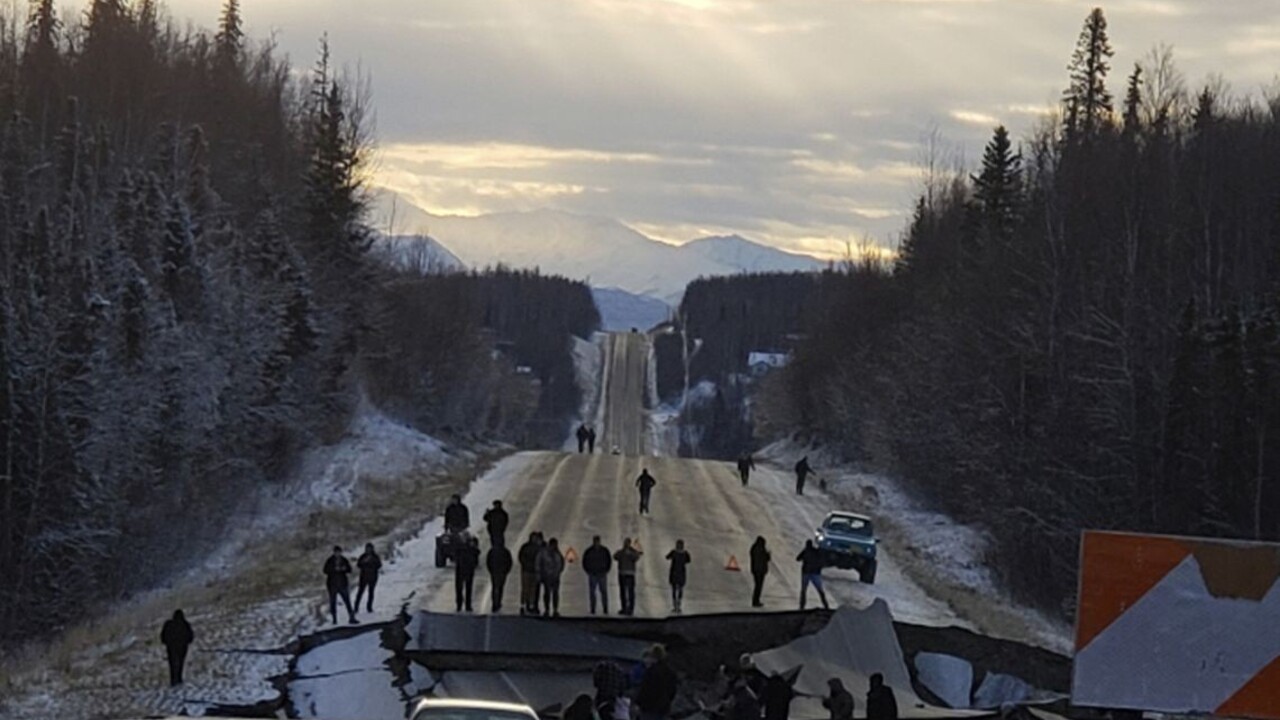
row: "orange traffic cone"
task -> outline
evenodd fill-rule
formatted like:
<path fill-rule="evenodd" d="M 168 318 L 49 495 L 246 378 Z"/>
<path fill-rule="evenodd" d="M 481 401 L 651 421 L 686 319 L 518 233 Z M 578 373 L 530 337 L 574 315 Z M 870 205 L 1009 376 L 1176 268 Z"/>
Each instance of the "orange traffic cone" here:
<path fill-rule="evenodd" d="M 737 572 L 741 570 L 738 562 L 735 556 L 731 555 L 729 558 L 725 568 L 726 571 L 732 571 Z"/>
<path fill-rule="evenodd" d="M 570 563 L 571 564 L 576 562 L 578 558 L 576 551 L 570 546 L 565 553 L 564 558 L 566 563 Z"/>

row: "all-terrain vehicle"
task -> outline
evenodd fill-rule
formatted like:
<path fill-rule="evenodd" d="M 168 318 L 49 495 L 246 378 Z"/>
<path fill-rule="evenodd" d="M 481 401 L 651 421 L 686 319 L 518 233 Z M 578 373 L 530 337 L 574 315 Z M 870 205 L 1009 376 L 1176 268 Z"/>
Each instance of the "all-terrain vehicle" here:
<path fill-rule="evenodd" d="M 815 533 L 815 543 L 822 553 L 827 566 L 842 569 L 852 569 L 857 571 L 862 582 L 869 584 L 874 584 L 877 567 L 877 540 L 874 535 L 872 520 L 867 516 L 849 512 L 830 512 Z"/>
<path fill-rule="evenodd" d="M 446 567 L 449 562 L 457 560 L 457 550 L 462 547 L 468 542 L 470 535 L 466 530 L 454 530 L 442 531 L 436 538 L 435 545 L 435 567 L 440 568 Z"/>

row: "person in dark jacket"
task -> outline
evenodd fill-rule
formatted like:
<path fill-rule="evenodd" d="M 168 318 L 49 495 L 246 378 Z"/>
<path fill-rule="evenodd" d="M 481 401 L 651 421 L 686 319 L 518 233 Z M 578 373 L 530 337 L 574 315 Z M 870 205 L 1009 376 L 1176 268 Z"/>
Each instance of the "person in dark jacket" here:
<path fill-rule="evenodd" d="M 578 445 L 578 453 L 580 454 L 584 452 L 588 438 L 588 431 L 584 423 L 580 425 L 576 432 L 576 436 Z"/>
<path fill-rule="evenodd" d="M 751 471 L 755 469 L 754 459 L 750 453 L 741 455 L 737 461 L 737 468 L 740 476 L 741 482 L 745 488 L 748 484 Z"/>
<path fill-rule="evenodd" d="M 753 581 L 752 608 L 758 608 L 762 607 L 761 597 L 763 585 L 768 572 L 771 559 L 771 554 L 767 548 L 765 539 L 758 535 L 749 552 L 750 564 L 750 569 Z"/>
<path fill-rule="evenodd" d="M 538 556 L 542 550 L 541 533 L 533 532 L 518 551 L 518 559 L 520 567 L 521 591 L 521 614 L 538 614 L 539 592 L 539 585 L 536 565 Z"/>
<path fill-rule="evenodd" d="M 639 491 L 639 514 L 649 514 L 650 496 L 653 488 L 656 484 L 656 480 L 649 472 L 647 468 L 643 468 L 640 476 L 638 476 L 635 484 Z"/>
<path fill-rule="evenodd" d="M 468 508 L 463 503 L 460 495 L 454 494 L 451 498 L 450 502 L 445 511 L 445 530 L 452 533 L 466 531 L 470 526 L 470 516 Z"/>
<path fill-rule="evenodd" d="M 634 614 L 635 606 L 635 591 L 638 560 L 644 553 L 632 544 L 631 538 L 624 538 L 623 547 L 614 556 L 617 566 L 620 602 L 620 615 L 630 616 Z"/>
<path fill-rule="evenodd" d="M 601 720 L 596 713 L 594 704 L 590 695 L 584 693 L 578 695 L 575 699 L 562 713 L 562 720 Z"/>
<path fill-rule="evenodd" d="M 594 428 L 589 427 L 587 437 L 588 451 L 590 454 L 594 454 L 594 448 L 597 438 L 597 434 Z"/>
<path fill-rule="evenodd" d="M 763 707 L 764 720 L 789 720 L 790 705 L 796 694 L 792 685 L 783 677 L 779 673 L 775 672 L 767 679 L 761 695 L 761 703 Z"/>
<path fill-rule="evenodd" d="M 726 707 L 726 720 L 760 720 L 760 704 L 758 698 L 749 685 L 742 683 L 737 683 L 732 691 Z"/>
<path fill-rule="evenodd" d="M 536 563 L 538 578 L 543 591 L 543 615 L 559 617 L 558 607 L 559 603 L 560 581 L 565 565 L 565 560 L 559 549 L 557 538 L 551 538 L 539 554 Z"/>
<path fill-rule="evenodd" d="M 374 593 L 382 565 L 382 561 L 376 552 L 372 543 L 367 543 L 363 554 L 357 559 L 358 579 L 358 588 L 354 607 L 359 609 L 362 598 L 367 590 L 367 611 L 373 613 Z"/>
<path fill-rule="evenodd" d="M 665 720 L 670 714 L 671 708 L 678 691 L 679 679 L 668 663 L 665 648 L 661 645 L 654 645 L 645 655 L 644 661 L 646 666 L 636 694 L 636 704 L 639 710 L 639 720 Z"/>
<path fill-rule="evenodd" d="M 673 610 L 674 614 L 681 614 L 685 586 L 687 582 L 687 567 L 691 560 L 691 555 L 685 548 L 684 541 L 681 539 L 676 542 L 675 548 L 666 555 L 666 559 L 670 562 L 669 579 L 672 594 Z"/>
<path fill-rule="evenodd" d="M 582 567 L 588 578 L 589 604 L 592 616 L 596 613 L 596 600 L 598 592 L 603 614 L 608 615 L 607 575 L 612 568 L 613 560 L 609 549 L 601 543 L 601 539 L 598 535 L 593 537 L 592 545 L 585 550 L 582 556 Z"/>
<path fill-rule="evenodd" d="M 488 552 L 486 558 L 486 567 L 490 575 L 492 594 L 492 613 L 501 613 L 505 585 L 507 578 L 513 567 L 513 560 L 511 552 L 504 545 L 494 545 Z"/>
<path fill-rule="evenodd" d="M 475 574 L 480 562 L 480 550 L 478 538 L 467 537 L 462 546 L 458 549 L 455 566 L 455 595 L 457 612 L 473 612 L 473 606 L 472 602 Z"/>
<path fill-rule="evenodd" d="M 824 567 L 825 563 L 821 550 L 814 545 L 813 541 L 809 540 L 802 551 L 797 555 L 796 560 L 801 563 L 802 583 L 799 606 L 801 610 L 805 610 L 807 592 L 809 585 L 815 587 L 821 599 L 824 609 L 830 609 L 824 591 L 821 573 Z"/>
<path fill-rule="evenodd" d="M 486 524 L 487 529 L 492 546 L 505 546 L 505 533 L 509 524 L 509 517 L 502 504 L 502 500 L 494 500 L 491 508 L 484 513 L 483 519 Z"/>
<path fill-rule="evenodd" d="M 332 554 L 326 561 L 323 567 L 323 572 L 326 577 L 326 587 L 328 594 L 332 623 L 337 624 L 337 600 L 340 596 L 348 613 L 350 624 L 357 624 L 356 615 L 351 603 L 349 592 L 349 576 L 352 571 L 351 564 L 343 554 L 340 546 L 334 546 Z"/>
<path fill-rule="evenodd" d="M 808 462 L 807 455 L 795 464 L 794 470 L 796 477 L 796 494 L 803 495 L 804 487 L 808 476 L 814 472 Z"/>
<path fill-rule="evenodd" d="M 830 720 L 853 720 L 855 708 L 855 702 L 851 693 L 845 689 L 841 680 L 837 678 L 828 679 L 829 693 L 828 697 L 823 699 L 822 704 L 830 713 Z"/>
<path fill-rule="evenodd" d="M 592 682 L 596 692 L 595 699 L 595 706 L 603 718 L 612 718 L 614 714 L 615 702 L 628 690 L 628 679 L 627 675 L 618 664 L 610 660 L 602 660 L 595 665 L 592 672 Z"/>
<path fill-rule="evenodd" d="M 898 720 L 898 710 L 893 690 L 884 684 L 884 679 L 882 673 L 875 673 L 870 676 L 870 688 L 867 694 L 867 720 Z"/>
<path fill-rule="evenodd" d="M 163 624 L 160 639 L 166 650 L 169 672 L 169 680 L 171 688 L 183 684 L 183 671 L 188 650 L 194 639 L 194 633 L 182 610 L 178 609 L 173 612 L 172 617 Z"/>

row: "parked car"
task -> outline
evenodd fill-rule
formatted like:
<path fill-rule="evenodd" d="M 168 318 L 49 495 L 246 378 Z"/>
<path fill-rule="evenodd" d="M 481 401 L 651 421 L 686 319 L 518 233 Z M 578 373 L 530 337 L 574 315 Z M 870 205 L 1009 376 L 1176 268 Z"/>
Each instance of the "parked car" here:
<path fill-rule="evenodd" d="M 827 566 L 858 571 L 861 582 L 874 584 L 877 568 L 877 545 L 872 520 L 867 516 L 855 513 L 838 511 L 829 513 L 815 533 L 815 542 L 823 554 Z"/>
<path fill-rule="evenodd" d="M 538 720 L 538 716 L 534 710 L 527 705 L 480 700 L 428 698 L 419 701 L 411 716 L 411 720 Z"/>

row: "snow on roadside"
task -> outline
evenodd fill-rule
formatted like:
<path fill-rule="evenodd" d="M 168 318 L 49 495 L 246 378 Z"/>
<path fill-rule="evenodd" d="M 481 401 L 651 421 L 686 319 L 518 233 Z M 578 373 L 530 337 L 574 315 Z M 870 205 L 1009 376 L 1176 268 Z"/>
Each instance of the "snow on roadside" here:
<path fill-rule="evenodd" d="M 825 451 L 806 449 L 791 441 L 781 441 L 764 448 L 758 457 L 788 471 L 800 457 L 807 454 L 817 476 L 809 482 L 816 485 L 818 477 L 827 479 L 829 493 L 840 500 L 848 510 L 867 512 L 875 518 L 881 540 L 909 577 L 952 606 L 955 613 L 984 634 L 1024 642 L 1063 654 L 1071 654 L 1071 630 L 1067 625 L 1039 611 L 1016 604 L 1001 587 L 986 561 L 990 538 L 983 529 L 958 523 L 945 514 L 929 509 L 892 477 L 859 471 L 844 466 Z"/>
<path fill-rule="evenodd" d="M 202 714 L 215 705 L 248 705 L 277 698 L 280 693 L 270 680 L 287 672 L 290 656 L 280 650 L 292 641 L 328 623 L 322 579 L 316 580 L 329 543 L 310 540 L 325 531 L 313 525 L 321 513 L 343 512 L 375 489 L 422 489 L 449 481 L 449 471 L 477 459 L 473 452 L 456 450 L 365 407 L 339 442 L 304 453 L 291 480 L 263 490 L 251 509 L 231 524 L 235 529 L 222 546 L 166 586 L 143 593 L 32 653 L 30 662 L 9 669 L 8 687 L 15 690 L 0 701 L 0 715 L 9 720 L 52 717 L 91 717 L 167 714 Z M 160 623 L 177 607 L 183 607 L 196 632 L 184 686 L 172 690 L 164 685 L 163 651 L 156 640 Z M 381 586 L 375 614 L 361 619 L 390 618 L 398 609 L 383 599 Z M 290 572 L 276 577 L 284 561 Z"/>
<path fill-rule="evenodd" d="M 596 332 L 589 341 L 571 335 L 573 359 L 575 368 L 575 379 L 581 394 L 581 402 L 577 416 L 571 419 L 565 433 L 565 441 L 560 449 L 566 452 L 576 451 L 575 429 L 581 424 L 595 427 L 598 431 L 603 428 L 603 406 L 601 401 L 603 397 L 605 344 L 610 336 L 606 333 Z"/>

